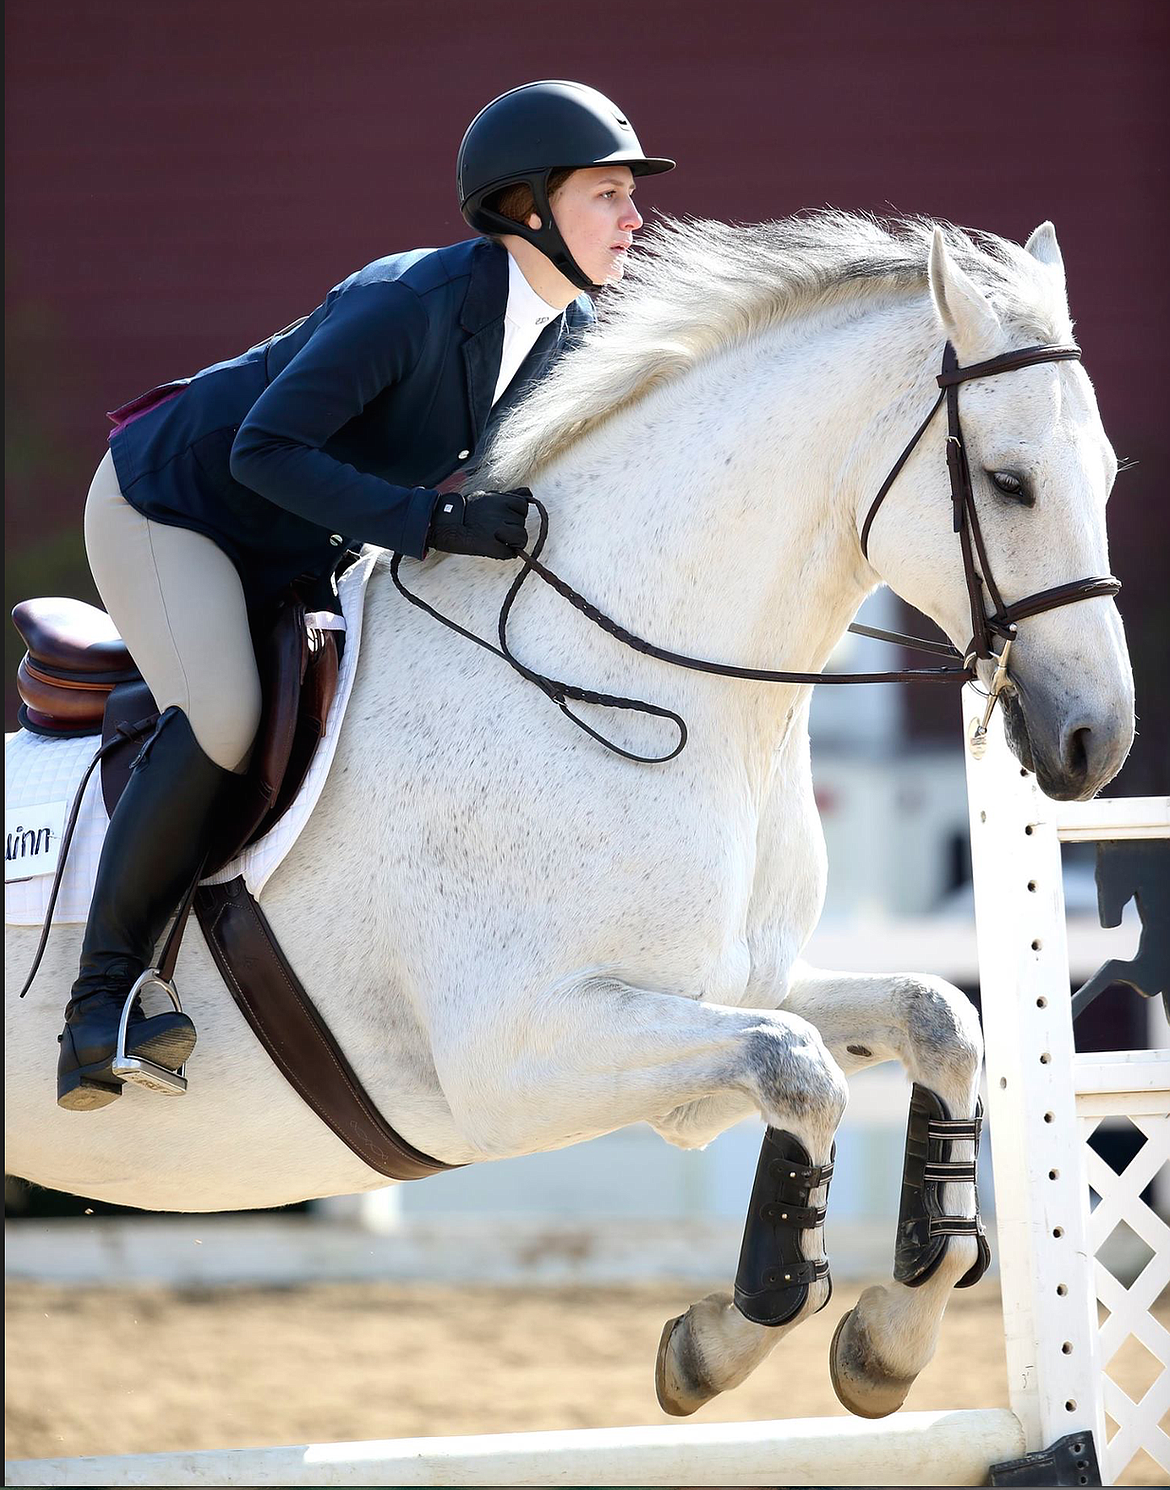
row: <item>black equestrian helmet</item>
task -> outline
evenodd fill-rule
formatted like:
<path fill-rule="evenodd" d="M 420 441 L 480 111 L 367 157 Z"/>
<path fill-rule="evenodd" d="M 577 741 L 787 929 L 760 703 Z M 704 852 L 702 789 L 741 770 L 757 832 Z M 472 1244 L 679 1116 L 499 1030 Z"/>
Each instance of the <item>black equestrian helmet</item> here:
<path fill-rule="evenodd" d="M 511 233 L 531 241 L 578 288 L 592 288 L 592 283 L 575 263 L 556 226 L 548 199 L 547 183 L 552 171 L 613 164 L 627 166 L 635 176 L 657 174 L 674 169 L 674 160 L 646 156 L 629 122 L 612 101 L 591 87 L 571 81 L 543 80 L 512 89 L 491 102 L 473 119 L 465 134 L 458 153 L 457 180 L 461 210 L 468 224 L 482 233 Z M 536 230 L 501 214 L 486 203 L 506 186 L 528 184 L 543 226 Z"/>

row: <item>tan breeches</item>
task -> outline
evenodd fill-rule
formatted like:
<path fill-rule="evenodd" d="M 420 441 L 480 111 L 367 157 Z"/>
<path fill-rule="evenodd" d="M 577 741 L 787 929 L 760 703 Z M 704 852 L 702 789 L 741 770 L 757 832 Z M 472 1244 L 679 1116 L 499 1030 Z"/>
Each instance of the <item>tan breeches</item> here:
<path fill-rule="evenodd" d="M 90 567 L 104 606 L 118 628 L 161 711 L 173 706 L 182 709 L 202 750 L 217 765 L 232 772 L 244 769 L 260 719 L 261 693 L 241 581 L 232 562 L 209 538 L 192 530 L 150 521 L 134 509 L 121 494 L 111 454 L 107 452 L 93 479 L 86 504 L 84 530 Z"/>

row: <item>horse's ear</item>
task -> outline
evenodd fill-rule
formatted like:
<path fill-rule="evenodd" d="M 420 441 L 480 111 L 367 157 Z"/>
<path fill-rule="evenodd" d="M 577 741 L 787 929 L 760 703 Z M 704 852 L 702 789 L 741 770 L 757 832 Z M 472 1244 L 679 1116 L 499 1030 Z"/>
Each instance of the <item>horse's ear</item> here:
<path fill-rule="evenodd" d="M 934 305 L 945 334 L 954 346 L 962 364 L 973 362 L 994 354 L 1001 346 L 1003 337 L 999 319 L 983 291 L 951 258 L 941 229 L 936 227 L 933 232 L 929 262 L 929 282 Z"/>
<path fill-rule="evenodd" d="M 1063 279 L 1064 275 L 1064 267 L 1062 255 L 1058 244 L 1054 226 L 1051 221 L 1045 221 L 1038 226 L 1029 237 L 1025 245 L 1026 251 L 1043 264 L 1058 271 Z"/>

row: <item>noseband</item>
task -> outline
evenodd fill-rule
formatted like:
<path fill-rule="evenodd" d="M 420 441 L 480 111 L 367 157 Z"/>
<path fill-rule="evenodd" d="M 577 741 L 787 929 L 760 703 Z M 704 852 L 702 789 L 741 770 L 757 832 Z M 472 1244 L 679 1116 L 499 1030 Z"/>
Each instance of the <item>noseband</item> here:
<path fill-rule="evenodd" d="M 951 342 L 946 342 L 940 374 L 937 379 L 940 392 L 932 408 L 894 464 L 868 510 L 860 535 L 861 550 L 868 560 L 868 541 L 872 524 L 888 492 L 941 405 L 946 403 L 948 428 L 946 455 L 951 492 L 954 533 L 958 533 L 971 617 L 972 635 L 964 656 L 964 667 L 972 671 L 975 660 L 994 660 L 995 667 L 983 719 L 976 727 L 971 744 L 979 748 L 997 699 L 1008 679 L 1008 658 L 1017 633 L 1016 621 L 1087 599 L 1118 594 L 1122 584 L 1113 576 L 1084 577 L 1025 597 L 1006 605 L 993 576 L 975 503 L 971 473 L 959 414 L 959 388 L 962 383 L 1041 363 L 1081 359 L 1080 348 L 1070 345 L 1041 345 L 1015 351 L 961 368 Z M 985 612 L 983 594 L 984 585 L 994 607 L 990 616 Z M 998 653 L 993 649 L 992 636 L 1001 639 Z"/>
<path fill-rule="evenodd" d="M 959 414 L 958 391 L 960 383 L 1043 362 L 1080 359 L 1079 347 L 1042 344 L 960 368 L 951 343 L 945 343 L 938 398 L 891 469 L 868 510 L 860 535 L 861 550 L 868 560 L 868 540 L 873 520 L 906 462 L 945 400 L 948 420 L 947 463 L 951 486 L 954 531 L 959 535 L 973 634 L 960 667 L 868 673 L 813 673 L 742 668 L 674 653 L 638 637 L 607 617 L 539 560 L 548 534 L 548 510 L 529 494 L 540 520 L 540 532 L 531 552 L 520 550 L 517 556 L 524 567 L 507 591 L 498 620 L 498 647 L 451 621 L 406 588 L 399 574 L 401 555 L 394 554 L 390 572 L 396 587 L 410 602 L 461 635 L 506 660 L 524 678 L 540 687 L 571 721 L 613 752 L 640 763 L 662 763 L 679 754 L 688 740 L 685 721 L 674 711 L 636 700 L 586 690 L 543 676 L 516 659 L 507 642 L 507 619 L 521 586 L 533 572 L 597 626 L 633 650 L 670 664 L 717 675 L 762 682 L 841 685 L 892 681 L 966 683 L 975 680 L 975 661 L 994 660 L 995 666 L 982 721 L 975 726 L 971 746 L 979 753 L 995 703 L 1008 678 L 1007 663 L 1019 620 L 1087 599 L 1118 594 L 1120 582 L 1112 576 L 1084 578 L 1038 592 L 1006 606 L 992 575 L 976 507 Z M 674 750 L 658 758 L 629 752 L 603 736 L 568 708 L 568 699 L 667 718 L 678 728 L 679 740 Z M 956 659 L 960 656 L 951 646 L 853 623 L 849 631 Z M 995 608 L 989 616 L 983 607 L 984 585 Z M 992 647 L 993 634 L 1002 641 L 998 654 Z"/>

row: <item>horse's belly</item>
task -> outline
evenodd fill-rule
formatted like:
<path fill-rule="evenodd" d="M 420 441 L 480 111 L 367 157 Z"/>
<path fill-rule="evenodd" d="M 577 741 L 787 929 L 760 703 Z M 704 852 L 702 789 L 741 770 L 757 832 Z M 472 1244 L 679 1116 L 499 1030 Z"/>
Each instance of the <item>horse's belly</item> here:
<path fill-rule="evenodd" d="M 46 1187 L 144 1209 L 206 1211 L 272 1207 L 326 1194 L 349 1193 L 384 1183 L 326 1128 L 276 1070 L 239 1015 L 197 937 L 188 937 L 176 980 L 199 1028 L 199 1042 L 187 1068 L 190 1089 L 181 1096 L 166 1096 L 127 1085 L 118 1101 L 93 1113 L 65 1112 L 55 1104 L 55 1070 L 63 1007 L 75 970 L 81 927 L 55 928 L 43 966 L 26 1001 L 17 1000 L 16 992 L 35 945 L 35 930 L 6 928 L 5 1119 L 7 1172 Z"/>

